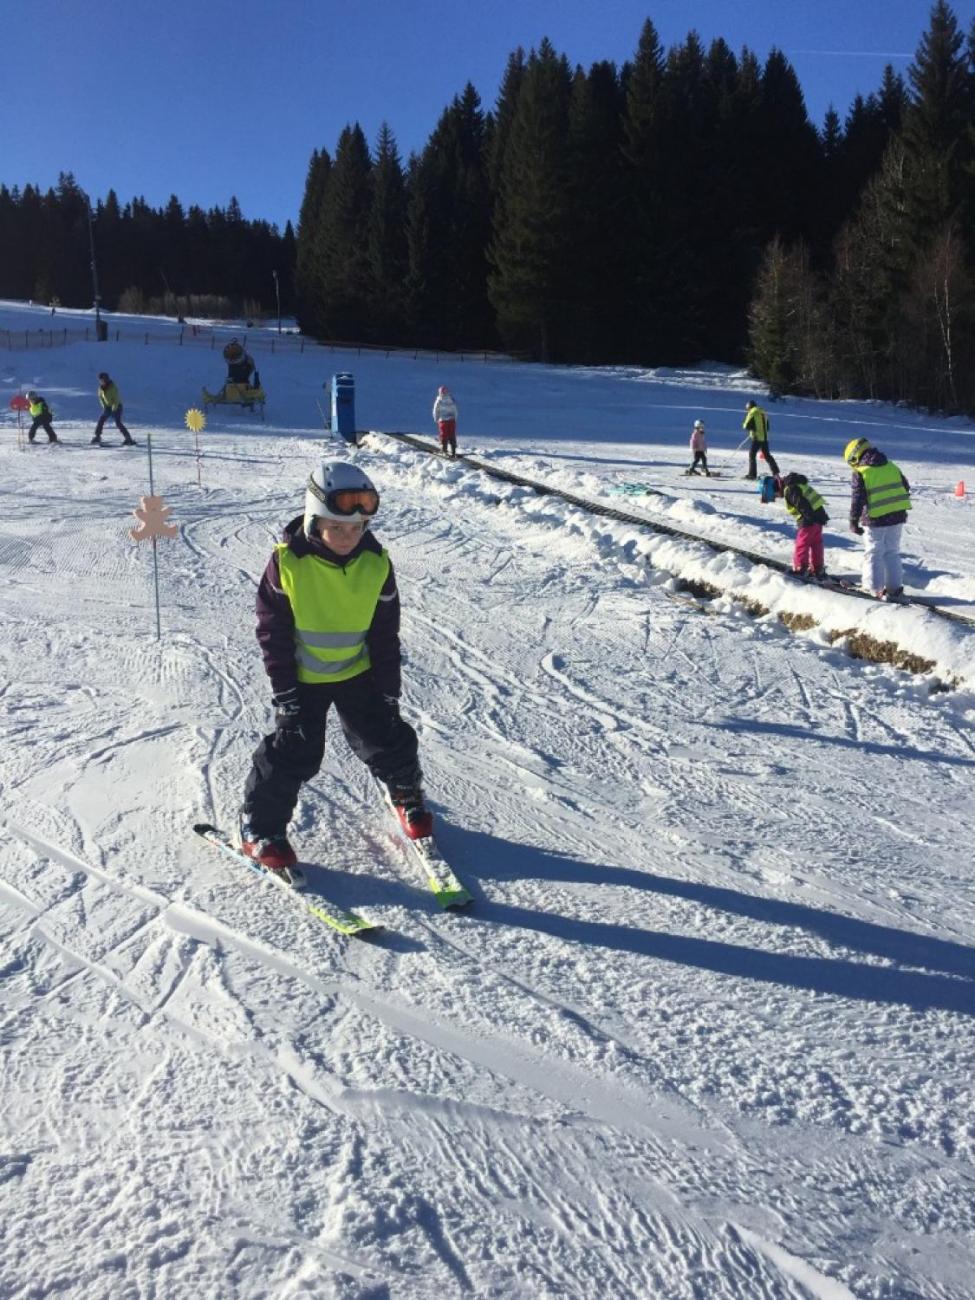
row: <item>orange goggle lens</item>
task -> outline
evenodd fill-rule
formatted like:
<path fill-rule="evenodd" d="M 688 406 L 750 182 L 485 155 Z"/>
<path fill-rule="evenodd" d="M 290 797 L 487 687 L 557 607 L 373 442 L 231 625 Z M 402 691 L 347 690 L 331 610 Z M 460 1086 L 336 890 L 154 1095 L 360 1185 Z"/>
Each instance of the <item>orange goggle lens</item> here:
<path fill-rule="evenodd" d="M 371 518 L 377 512 L 379 505 L 379 494 L 373 489 L 337 489 L 327 494 L 326 505 L 331 514 L 343 516 L 351 516 L 358 513 Z"/>

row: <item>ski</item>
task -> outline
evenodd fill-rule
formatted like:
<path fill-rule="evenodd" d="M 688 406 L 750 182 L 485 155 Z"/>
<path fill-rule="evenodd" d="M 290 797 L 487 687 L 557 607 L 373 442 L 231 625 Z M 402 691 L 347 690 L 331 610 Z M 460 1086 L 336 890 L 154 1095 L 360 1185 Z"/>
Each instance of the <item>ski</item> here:
<path fill-rule="evenodd" d="M 427 883 L 439 905 L 445 910 L 454 907 L 462 907 L 473 901 L 472 896 L 455 874 L 453 870 L 440 851 L 432 835 L 418 840 L 412 840 L 403 833 L 404 842 L 425 871 Z"/>
<path fill-rule="evenodd" d="M 423 870 L 427 884 L 439 905 L 445 910 L 454 907 L 462 907 L 473 901 L 472 896 L 456 875 L 441 852 L 432 835 L 419 839 L 410 839 L 405 833 L 390 799 L 388 789 L 377 781 L 396 828 L 411 854 Z"/>
<path fill-rule="evenodd" d="M 345 935 L 352 935 L 370 932 L 381 927 L 353 913 L 319 898 L 315 903 L 309 902 L 291 886 L 250 859 L 237 848 L 226 833 L 207 823 L 200 823 L 193 826 L 193 831 L 219 852 L 244 865 L 256 875 L 293 898 L 298 905 L 333 929 Z"/>

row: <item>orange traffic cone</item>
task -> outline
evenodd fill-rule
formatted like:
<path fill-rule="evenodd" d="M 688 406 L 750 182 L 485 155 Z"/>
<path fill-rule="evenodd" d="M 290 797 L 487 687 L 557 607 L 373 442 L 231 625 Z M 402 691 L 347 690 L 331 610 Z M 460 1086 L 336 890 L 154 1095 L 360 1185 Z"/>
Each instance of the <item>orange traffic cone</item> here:
<path fill-rule="evenodd" d="M 964 498 L 966 494 L 964 481 L 959 481 L 956 485 L 955 492 L 955 497 Z"/>

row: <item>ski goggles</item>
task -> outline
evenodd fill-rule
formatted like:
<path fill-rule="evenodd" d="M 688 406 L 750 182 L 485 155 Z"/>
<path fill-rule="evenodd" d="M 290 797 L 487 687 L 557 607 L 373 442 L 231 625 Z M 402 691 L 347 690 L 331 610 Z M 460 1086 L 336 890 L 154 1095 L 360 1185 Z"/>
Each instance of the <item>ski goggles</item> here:
<path fill-rule="evenodd" d="M 350 517 L 360 514 L 370 518 L 376 514 L 379 506 L 379 493 L 374 489 L 335 489 L 324 494 L 324 504 L 330 515 L 344 517 Z"/>

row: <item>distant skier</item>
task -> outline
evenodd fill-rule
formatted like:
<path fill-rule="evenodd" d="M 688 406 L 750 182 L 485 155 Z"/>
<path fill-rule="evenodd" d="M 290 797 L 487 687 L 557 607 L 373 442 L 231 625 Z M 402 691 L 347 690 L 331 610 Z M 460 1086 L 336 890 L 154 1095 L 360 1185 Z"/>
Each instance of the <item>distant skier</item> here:
<path fill-rule="evenodd" d="M 107 419 L 111 414 L 117 427 L 123 436 L 123 446 L 132 446 L 137 445 L 122 420 L 122 402 L 119 389 L 107 372 L 100 372 L 98 376 L 99 383 L 98 396 L 102 410 L 96 425 L 95 433 L 91 440 L 92 445 L 102 445 L 101 437 Z"/>
<path fill-rule="evenodd" d="M 689 444 L 693 454 L 693 462 L 686 472 L 689 475 L 697 475 L 699 471 L 696 466 L 700 465 L 705 475 L 710 477 L 710 472 L 707 463 L 707 453 L 704 424 L 700 419 L 696 419 L 693 426 Z"/>
<path fill-rule="evenodd" d="M 750 480 L 757 479 L 757 455 L 761 451 L 772 475 L 778 475 L 779 469 L 769 447 L 769 435 L 770 422 L 765 411 L 752 400 L 746 402 L 744 421 L 742 427 L 749 436 L 749 451 L 748 472 L 744 477 Z"/>
<path fill-rule="evenodd" d="M 433 407 L 433 417 L 438 426 L 441 449 L 443 454 L 452 458 L 456 456 L 456 423 L 458 412 L 457 404 L 446 386 L 440 386 Z"/>
<path fill-rule="evenodd" d="M 49 443 L 55 443 L 59 441 L 52 424 L 52 413 L 45 399 L 33 390 L 29 390 L 26 395 L 32 420 L 31 426 L 28 432 L 28 441 L 33 445 L 38 430 L 43 429 L 47 434 Z"/>
<path fill-rule="evenodd" d="M 820 580 L 827 577 L 824 552 L 823 529 L 829 519 L 823 498 L 801 473 L 791 473 L 783 477 L 776 475 L 773 480 L 775 496 L 783 499 L 786 509 L 796 520 L 798 525 L 793 554 L 792 571 L 799 576 L 810 575 Z"/>
<path fill-rule="evenodd" d="M 290 883 L 301 883 L 287 830 L 302 784 L 317 775 L 323 760 L 327 711 L 334 704 L 349 747 L 387 788 L 403 830 L 411 840 L 432 835 L 432 816 L 424 804 L 416 733 L 398 712 L 401 688 L 400 607 L 392 561 L 368 528 L 379 507 L 379 495 L 369 478 L 355 465 L 334 460 L 317 466 L 308 480 L 304 512 L 286 525 L 283 542 L 274 548 L 257 593 L 258 637 L 273 693 L 276 729 L 258 745 L 246 784 L 240 820 L 241 849 L 245 855 Z"/>
<path fill-rule="evenodd" d="M 844 459 L 853 470 L 851 489 L 850 531 L 865 538 L 861 585 L 880 599 L 898 599 L 904 592 L 900 546 L 903 527 L 911 506 L 909 483 L 898 467 L 864 438 L 850 440 L 844 451 Z"/>

